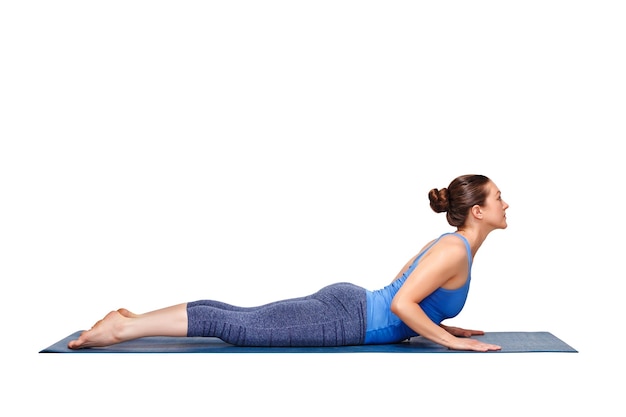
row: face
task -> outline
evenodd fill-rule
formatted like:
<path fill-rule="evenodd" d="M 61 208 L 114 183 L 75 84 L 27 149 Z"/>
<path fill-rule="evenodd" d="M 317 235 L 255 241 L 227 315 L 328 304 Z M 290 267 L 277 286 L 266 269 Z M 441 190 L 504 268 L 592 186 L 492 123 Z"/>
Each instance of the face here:
<path fill-rule="evenodd" d="M 483 214 L 483 219 L 495 229 L 504 229 L 507 227 L 506 214 L 506 210 L 508 209 L 509 205 L 502 199 L 501 192 L 497 186 L 492 182 L 488 183 L 489 193 L 487 198 L 483 206 L 480 207 Z"/>

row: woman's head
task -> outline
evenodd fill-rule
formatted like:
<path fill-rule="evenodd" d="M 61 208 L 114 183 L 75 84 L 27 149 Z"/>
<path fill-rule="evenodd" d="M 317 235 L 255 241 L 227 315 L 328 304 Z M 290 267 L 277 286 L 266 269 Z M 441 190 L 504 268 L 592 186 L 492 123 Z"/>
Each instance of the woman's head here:
<path fill-rule="evenodd" d="M 483 175 L 463 175 L 454 179 L 447 188 L 430 190 L 428 194 L 431 208 L 437 213 L 446 212 L 446 217 L 449 224 L 455 227 L 460 227 L 464 225 L 469 214 L 470 208 L 476 205 L 480 206 L 484 205 L 489 193 L 489 188 L 488 186 L 491 182 L 489 178 Z"/>

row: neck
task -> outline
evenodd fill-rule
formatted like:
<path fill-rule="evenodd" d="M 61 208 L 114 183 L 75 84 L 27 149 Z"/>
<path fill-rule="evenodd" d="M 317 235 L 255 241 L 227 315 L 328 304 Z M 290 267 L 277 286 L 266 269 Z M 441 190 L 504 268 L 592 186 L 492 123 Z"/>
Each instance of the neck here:
<path fill-rule="evenodd" d="M 470 228 L 462 227 L 457 229 L 456 233 L 464 236 L 469 243 L 473 258 L 478 250 L 487 237 L 488 233 L 474 228 Z"/>

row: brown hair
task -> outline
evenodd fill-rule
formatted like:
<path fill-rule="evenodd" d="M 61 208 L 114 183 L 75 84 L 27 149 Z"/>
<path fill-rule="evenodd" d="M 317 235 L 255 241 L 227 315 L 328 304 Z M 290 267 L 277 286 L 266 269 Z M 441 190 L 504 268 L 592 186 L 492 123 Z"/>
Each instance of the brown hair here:
<path fill-rule="evenodd" d="M 488 191 L 486 185 L 491 180 L 483 175 L 463 175 L 454 179 L 448 187 L 440 190 L 435 188 L 429 191 L 428 195 L 431 207 L 436 213 L 446 212 L 446 217 L 449 224 L 455 227 L 461 227 L 465 222 L 469 213 L 469 209 L 475 205 L 483 205 L 488 195 Z"/>

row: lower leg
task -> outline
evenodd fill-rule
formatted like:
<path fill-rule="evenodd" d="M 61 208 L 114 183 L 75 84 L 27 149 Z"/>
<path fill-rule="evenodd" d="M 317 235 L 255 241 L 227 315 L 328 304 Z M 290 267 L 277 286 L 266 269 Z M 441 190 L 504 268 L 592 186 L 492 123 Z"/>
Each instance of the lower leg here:
<path fill-rule="evenodd" d="M 69 342 L 68 347 L 74 349 L 85 347 L 97 347 L 106 346 L 142 337 L 153 336 L 177 336 L 181 337 L 187 335 L 187 304 L 184 303 L 142 314 L 135 314 L 125 309 L 120 309 L 109 313 L 89 330 L 82 332 L 78 339 Z"/>

